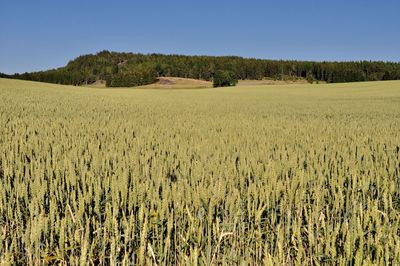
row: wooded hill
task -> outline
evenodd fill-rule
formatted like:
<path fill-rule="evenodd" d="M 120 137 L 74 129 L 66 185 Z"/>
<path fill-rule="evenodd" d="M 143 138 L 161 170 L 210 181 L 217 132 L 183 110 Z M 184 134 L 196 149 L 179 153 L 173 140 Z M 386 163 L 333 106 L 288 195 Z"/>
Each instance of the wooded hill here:
<path fill-rule="evenodd" d="M 124 53 L 104 51 L 95 54 L 83 55 L 71 61 L 64 67 L 46 71 L 9 75 L 1 75 L 4 77 L 61 84 L 76 85 L 91 84 L 98 80 L 106 80 L 107 86 L 112 87 L 136 86 L 154 83 L 158 77 L 168 76 L 208 80 L 212 80 L 217 71 L 227 71 L 238 79 L 254 79 L 273 78 L 278 80 L 285 78 L 304 78 L 310 81 L 324 81 L 330 83 L 365 81 L 394 80 L 400 79 L 400 63 L 363 61 L 351 62 L 321 62 L 299 61 L 267 60 L 229 56 L 188 56 L 180 55 L 144 54 Z"/>

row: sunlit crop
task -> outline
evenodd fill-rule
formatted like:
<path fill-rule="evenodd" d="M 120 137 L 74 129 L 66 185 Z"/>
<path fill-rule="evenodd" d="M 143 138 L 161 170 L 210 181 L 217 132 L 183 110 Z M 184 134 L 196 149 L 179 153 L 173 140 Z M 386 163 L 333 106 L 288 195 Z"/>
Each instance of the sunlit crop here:
<path fill-rule="evenodd" d="M 188 90 L 89 89 L 0 79 L 0 262 L 6 264 L 42 264 L 49 263 L 86 265 L 90 264 L 203 265 L 366 265 L 400 265 L 400 82 L 384 82 L 349 84 L 246 87 L 219 89 Z"/>

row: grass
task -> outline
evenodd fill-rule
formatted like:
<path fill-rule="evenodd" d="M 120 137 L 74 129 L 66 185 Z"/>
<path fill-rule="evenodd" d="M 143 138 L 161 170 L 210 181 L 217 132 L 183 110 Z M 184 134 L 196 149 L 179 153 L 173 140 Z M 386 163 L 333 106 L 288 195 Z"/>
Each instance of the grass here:
<path fill-rule="evenodd" d="M 200 80 L 196 79 L 185 78 L 171 77 L 160 77 L 156 83 L 137 87 L 131 87 L 137 89 L 173 89 L 171 90 L 180 89 L 201 89 L 212 88 L 213 86 L 211 81 Z M 266 79 L 261 80 L 239 80 L 237 86 L 244 87 L 256 86 L 285 85 L 295 85 L 308 84 L 307 79 L 288 79 L 282 80 Z M 104 80 L 99 80 L 92 84 L 84 85 L 81 87 L 96 88 L 105 88 L 106 84 Z"/>
<path fill-rule="evenodd" d="M 243 265 L 358 265 L 371 264 L 382 265 L 400 265 L 400 82 L 396 81 L 346 84 L 258 86 L 195 90 L 96 89 L 0 79 L 0 263 L 5 264 L 120 264 L 195 265 L 224 264 Z"/>
<path fill-rule="evenodd" d="M 202 80 L 185 78 L 171 77 L 159 77 L 157 83 L 143 86 L 136 87 L 136 88 L 145 89 L 197 89 L 212 88 L 212 82 Z"/>
<path fill-rule="evenodd" d="M 135 87 L 131 88 L 138 89 L 173 89 L 171 90 L 178 89 L 197 89 L 212 88 L 212 82 L 201 80 L 185 78 L 171 77 L 160 77 L 156 83 L 152 84 Z M 98 81 L 93 84 L 88 85 L 84 85 L 83 87 L 94 88 L 105 88 L 106 86 L 105 81 Z"/>

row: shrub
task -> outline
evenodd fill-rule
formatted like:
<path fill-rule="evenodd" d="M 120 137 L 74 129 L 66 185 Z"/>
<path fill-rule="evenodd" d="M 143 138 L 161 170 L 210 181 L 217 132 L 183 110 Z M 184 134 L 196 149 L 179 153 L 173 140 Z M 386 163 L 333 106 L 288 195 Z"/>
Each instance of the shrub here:
<path fill-rule="evenodd" d="M 233 72 L 225 70 L 219 70 L 217 71 L 216 71 L 213 77 L 213 87 L 219 87 L 234 86 L 237 84 L 238 80 L 236 76 Z"/>

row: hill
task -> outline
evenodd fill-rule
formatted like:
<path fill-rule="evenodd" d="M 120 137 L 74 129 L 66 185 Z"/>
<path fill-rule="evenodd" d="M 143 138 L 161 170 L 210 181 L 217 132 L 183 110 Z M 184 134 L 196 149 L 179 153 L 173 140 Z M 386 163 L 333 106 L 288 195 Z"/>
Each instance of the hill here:
<path fill-rule="evenodd" d="M 9 75 L 9 78 L 21 79 L 71 85 L 91 85 L 103 79 L 108 87 L 125 87 L 138 86 L 155 83 L 161 77 L 177 77 L 211 81 L 218 70 L 230 71 L 238 80 L 261 80 L 265 78 L 277 80 L 283 80 L 300 78 L 310 81 L 323 81 L 329 83 L 364 81 L 395 80 L 400 79 L 400 63 L 363 61 L 357 62 L 318 62 L 298 61 L 266 60 L 233 56 L 193 56 L 175 55 L 120 53 L 115 52 L 103 51 L 96 54 L 83 55 L 69 62 L 66 66 L 46 71 Z"/>

